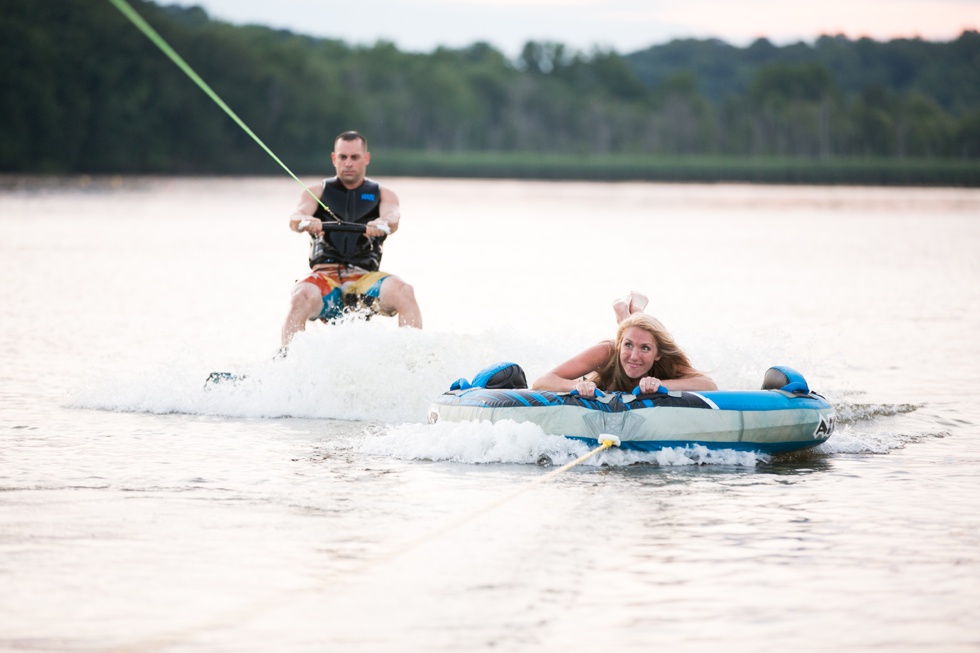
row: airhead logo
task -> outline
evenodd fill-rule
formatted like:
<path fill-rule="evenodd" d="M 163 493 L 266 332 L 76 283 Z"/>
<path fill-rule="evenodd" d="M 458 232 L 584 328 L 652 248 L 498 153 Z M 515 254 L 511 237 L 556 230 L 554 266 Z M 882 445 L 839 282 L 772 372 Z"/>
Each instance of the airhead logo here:
<path fill-rule="evenodd" d="M 836 418 L 834 415 L 826 416 L 821 414 L 819 424 L 812 436 L 816 439 L 825 439 L 830 437 L 835 429 L 836 422 Z"/>

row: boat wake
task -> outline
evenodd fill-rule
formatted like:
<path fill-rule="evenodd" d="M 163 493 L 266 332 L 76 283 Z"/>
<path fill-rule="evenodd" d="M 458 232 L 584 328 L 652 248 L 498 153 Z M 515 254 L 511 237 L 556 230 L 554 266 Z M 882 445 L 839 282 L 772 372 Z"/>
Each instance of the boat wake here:
<path fill-rule="evenodd" d="M 837 415 L 837 429 L 833 437 L 815 450 L 831 454 L 884 454 L 924 440 L 949 436 L 949 431 L 915 419 L 911 416 L 920 409 L 920 405 L 907 403 L 895 404 L 879 404 L 854 402 L 849 399 L 852 394 L 864 395 L 860 393 L 845 393 L 833 402 Z"/>
<path fill-rule="evenodd" d="M 849 403 L 845 401 L 835 406 L 838 423 L 851 424 L 873 420 L 880 417 L 887 417 L 911 413 L 917 410 L 921 406 L 913 404 L 861 404 Z"/>
<path fill-rule="evenodd" d="M 121 412 L 215 416 L 235 418 L 300 418 L 342 420 L 352 423 L 347 433 L 362 431 L 364 435 L 339 445 L 367 455 L 383 455 L 412 460 L 453 461 L 468 463 L 564 464 L 590 451 L 585 443 L 543 433 L 536 426 L 525 424 L 425 424 L 428 405 L 454 381 L 501 360 L 518 361 L 532 379 L 567 354 L 569 343 L 534 339 L 527 334 L 501 330 L 472 334 L 455 334 L 394 328 L 386 321 L 344 323 L 297 334 L 286 357 L 275 357 L 229 366 L 232 377 L 216 383 L 205 383 L 212 369 L 207 356 L 193 351 L 149 369 L 124 369 L 86 381 L 69 397 L 71 407 Z M 919 408 L 911 404 L 877 404 L 852 402 L 848 391 L 824 393 L 838 411 L 838 429 L 829 441 L 810 451 L 813 456 L 840 453 L 886 453 L 928 437 L 942 437 L 946 432 L 912 426 L 905 417 Z M 585 464 L 619 466 L 638 464 L 683 465 L 713 464 L 751 466 L 770 460 L 767 455 L 690 447 L 651 452 L 612 450 L 603 452 Z M 745 372 L 743 366 L 715 372 L 719 382 L 730 387 L 754 388 L 756 372 Z"/>

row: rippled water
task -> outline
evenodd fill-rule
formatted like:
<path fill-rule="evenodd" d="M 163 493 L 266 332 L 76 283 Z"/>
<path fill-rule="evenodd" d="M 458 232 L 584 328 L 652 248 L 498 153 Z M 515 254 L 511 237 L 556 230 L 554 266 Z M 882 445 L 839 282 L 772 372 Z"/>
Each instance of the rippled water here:
<path fill-rule="evenodd" d="M 414 283 L 425 318 L 425 331 L 401 331 L 385 319 L 309 329 L 282 360 L 274 357 L 289 289 L 305 265 L 305 242 L 284 226 L 300 190 L 289 179 L 3 179 L 0 188 L 0 649 L 16 651 L 649 651 L 979 650 L 980 646 L 979 407 L 974 395 L 980 331 L 980 191 L 961 190 L 386 180 L 402 198 L 404 226 L 388 243 L 384 266 Z M 610 301 L 630 289 L 641 290 L 696 363 L 727 389 L 755 389 L 771 364 L 792 365 L 835 404 L 842 422 L 831 441 L 808 453 L 771 458 L 731 452 L 602 453 L 565 473 L 543 478 L 588 449 L 524 425 L 424 424 L 428 402 L 454 380 L 500 360 L 518 360 L 532 378 L 615 329 Z M 205 388 L 204 379 L 214 370 L 246 373 L 244 382 Z"/>

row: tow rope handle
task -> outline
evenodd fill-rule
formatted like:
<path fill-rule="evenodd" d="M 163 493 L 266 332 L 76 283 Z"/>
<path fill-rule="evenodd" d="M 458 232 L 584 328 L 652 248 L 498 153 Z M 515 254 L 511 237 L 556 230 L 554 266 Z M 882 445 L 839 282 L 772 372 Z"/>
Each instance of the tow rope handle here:
<path fill-rule="evenodd" d="M 322 228 L 324 232 L 332 231 L 337 232 L 366 233 L 367 226 L 363 224 L 342 222 L 334 223 L 336 222 L 322 221 Z M 306 227 L 313 223 L 311 219 L 304 219 L 299 222 L 298 227 L 301 231 Z M 386 224 L 375 227 L 389 235 L 390 235 L 390 227 Z"/>

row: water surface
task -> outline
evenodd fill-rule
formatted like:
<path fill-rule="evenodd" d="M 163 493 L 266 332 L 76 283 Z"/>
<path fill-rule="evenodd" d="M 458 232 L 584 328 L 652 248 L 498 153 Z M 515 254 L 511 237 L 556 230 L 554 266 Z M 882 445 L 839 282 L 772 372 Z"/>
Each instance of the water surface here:
<path fill-rule="evenodd" d="M 650 651 L 980 650 L 979 411 L 975 397 L 980 323 L 980 192 L 970 190 L 559 183 L 382 179 L 402 197 L 404 226 L 387 244 L 383 266 L 413 283 L 425 317 L 425 331 L 398 330 L 390 319 L 309 328 L 284 359 L 274 357 L 291 284 L 305 271 L 306 242 L 285 226 L 301 189 L 289 179 L 3 179 L 0 207 L 0 649 L 15 651 Z M 842 421 L 832 440 L 811 452 L 772 458 L 727 452 L 604 453 L 543 484 L 535 481 L 588 449 L 524 425 L 425 425 L 427 403 L 456 379 L 502 359 L 518 361 L 531 378 L 614 332 L 611 300 L 631 289 L 640 290 L 697 364 L 726 389 L 755 389 L 772 363 L 793 366 L 835 404 Z M 247 380 L 206 390 L 203 381 L 215 369 L 246 373 Z"/>

